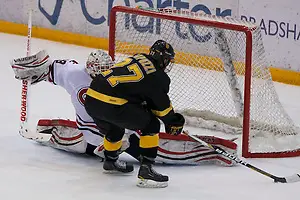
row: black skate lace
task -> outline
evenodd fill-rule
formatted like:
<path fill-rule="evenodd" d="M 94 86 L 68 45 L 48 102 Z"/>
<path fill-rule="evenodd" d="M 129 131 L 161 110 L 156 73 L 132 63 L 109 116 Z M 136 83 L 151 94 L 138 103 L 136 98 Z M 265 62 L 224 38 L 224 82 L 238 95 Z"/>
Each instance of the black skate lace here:
<path fill-rule="evenodd" d="M 151 172 L 156 175 L 158 176 L 162 176 L 162 174 L 161 174 L 156 171 L 150 166 L 151 167 L 149 167 Z"/>

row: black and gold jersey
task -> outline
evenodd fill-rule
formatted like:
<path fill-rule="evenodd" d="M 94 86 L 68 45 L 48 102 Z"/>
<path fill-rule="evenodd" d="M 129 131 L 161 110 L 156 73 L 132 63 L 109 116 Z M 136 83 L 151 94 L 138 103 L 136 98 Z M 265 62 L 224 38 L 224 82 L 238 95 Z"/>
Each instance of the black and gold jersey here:
<path fill-rule="evenodd" d="M 168 94 L 170 83 L 170 79 L 166 73 L 158 66 L 156 66 L 155 60 L 152 60 L 151 56 L 144 54 L 136 54 L 135 56 L 129 57 L 122 61 L 114 65 L 114 67 L 109 70 L 102 72 L 101 74 L 94 78 L 87 93 L 87 95 L 107 103 L 117 105 L 122 105 L 126 103 L 139 104 L 146 102 L 148 108 L 152 110 L 153 113 L 164 121 L 169 115 L 174 113 Z"/>

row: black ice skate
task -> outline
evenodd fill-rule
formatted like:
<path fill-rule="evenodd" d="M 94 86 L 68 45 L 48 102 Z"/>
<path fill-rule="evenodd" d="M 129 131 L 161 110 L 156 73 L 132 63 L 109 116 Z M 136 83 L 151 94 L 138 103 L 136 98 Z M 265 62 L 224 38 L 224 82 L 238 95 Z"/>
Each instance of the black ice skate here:
<path fill-rule="evenodd" d="M 139 178 L 137 185 L 138 187 L 149 188 L 163 188 L 168 186 L 168 180 L 169 180 L 168 176 L 167 176 L 160 174 L 154 170 L 150 164 L 142 164 L 140 167 L 138 175 L 138 180 Z"/>
<path fill-rule="evenodd" d="M 104 169 L 106 173 L 116 173 L 120 172 L 125 173 L 129 173 L 133 171 L 134 169 L 133 165 L 126 163 L 128 162 L 118 160 L 114 161 L 106 161 L 108 160 L 104 161 L 103 168 Z"/>

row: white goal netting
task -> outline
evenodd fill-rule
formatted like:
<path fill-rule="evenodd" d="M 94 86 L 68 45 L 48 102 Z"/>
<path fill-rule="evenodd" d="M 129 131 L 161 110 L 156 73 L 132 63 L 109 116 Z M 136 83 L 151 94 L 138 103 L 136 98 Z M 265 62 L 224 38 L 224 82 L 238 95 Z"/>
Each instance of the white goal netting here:
<path fill-rule="evenodd" d="M 111 24 L 116 24 L 110 28 L 115 31 L 110 36 L 110 52 L 116 55 L 115 60 L 119 61 L 128 56 L 137 53 L 148 53 L 151 45 L 158 39 L 163 39 L 172 45 L 176 53 L 174 66 L 169 75 L 171 79 L 170 97 L 174 108 L 185 115 L 187 124 L 213 130 L 233 134 L 239 134 L 243 133 L 243 137 L 247 137 L 247 145 L 243 145 L 243 153 L 266 153 L 265 157 L 284 152 L 290 152 L 282 155 L 292 156 L 300 146 L 300 140 L 298 136 L 298 129 L 283 108 L 278 98 L 266 60 L 260 27 L 253 24 L 229 18 L 224 18 L 199 14 L 186 11 L 177 11 L 168 9 L 154 10 L 131 9 L 117 10 L 115 21 L 111 17 Z M 247 74 L 246 70 L 251 64 L 251 71 Z M 251 81 L 246 89 L 244 84 Z M 249 120 L 243 120 L 249 115 Z"/>

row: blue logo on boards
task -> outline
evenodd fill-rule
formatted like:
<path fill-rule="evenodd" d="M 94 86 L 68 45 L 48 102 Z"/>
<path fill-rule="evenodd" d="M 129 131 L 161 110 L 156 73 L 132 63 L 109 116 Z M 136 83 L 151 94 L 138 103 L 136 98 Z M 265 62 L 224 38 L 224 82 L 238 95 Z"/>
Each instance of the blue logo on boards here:
<path fill-rule="evenodd" d="M 208 14 L 213 14 L 217 16 L 231 16 L 233 10 L 229 9 L 216 8 L 214 14 L 206 5 L 202 4 L 195 5 L 191 7 L 190 2 L 185 2 L 181 0 L 175 0 L 173 3 L 174 8 L 178 10 L 185 9 L 191 10 L 193 12 L 200 12 Z M 132 15 L 130 18 L 129 15 L 125 15 L 126 20 L 125 28 L 129 28 L 129 26 L 133 26 L 136 31 L 141 32 L 147 32 L 157 34 L 161 34 L 161 23 L 159 19 L 150 19 L 147 25 L 142 26 L 137 23 L 136 16 Z M 188 26 L 188 32 L 183 32 L 181 27 L 181 23 L 177 22 L 175 26 L 175 31 L 177 36 L 182 39 L 188 39 L 191 37 L 196 41 L 200 43 L 206 42 L 210 40 L 212 36 L 210 32 L 204 35 L 199 35 L 196 31 L 194 25 L 190 24 Z M 40 11 L 48 20 L 52 25 L 56 25 L 59 19 L 61 11 L 63 4 L 63 0 L 56 0 L 56 2 L 52 14 L 47 12 L 41 4 L 41 0 L 38 0 L 38 7 Z M 107 21 L 107 25 L 109 24 L 109 20 L 103 14 L 100 18 L 95 18 L 90 15 L 87 9 L 85 0 L 80 0 L 81 10 L 83 15 L 88 22 L 95 25 L 100 25 Z M 154 8 L 154 4 L 153 0 L 135 0 L 134 2 L 131 0 L 123 0 L 125 6 L 136 7 L 135 3 L 142 3 L 148 5 L 142 5 L 145 7 Z M 157 0 L 157 8 L 164 8 L 172 6 L 172 0 Z M 108 0 L 107 16 L 109 16 L 110 11 L 114 5 L 114 0 Z"/>

